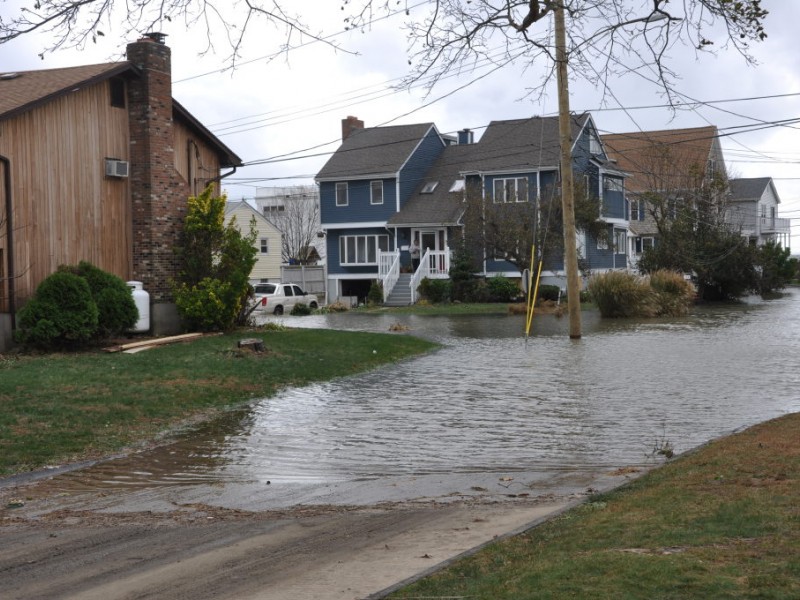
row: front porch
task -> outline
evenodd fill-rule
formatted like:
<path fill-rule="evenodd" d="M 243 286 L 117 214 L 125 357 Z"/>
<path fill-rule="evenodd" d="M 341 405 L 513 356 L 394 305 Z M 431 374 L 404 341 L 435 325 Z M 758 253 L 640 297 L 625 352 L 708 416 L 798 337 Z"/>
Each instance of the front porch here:
<path fill-rule="evenodd" d="M 446 247 L 442 250 L 433 250 L 427 247 L 421 250 L 420 264 L 416 270 L 411 272 L 402 272 L 401 265 L 401 250 L 386 252 L 379 251 L 378 255 L 379 275 L 383 290 L 384 304 L 388 306 L 405 306 L 415 304 L 418 300 L 417 289 L 423 279 L 447 279 L 449 275 L 451 256 L 450 247 Z"/>

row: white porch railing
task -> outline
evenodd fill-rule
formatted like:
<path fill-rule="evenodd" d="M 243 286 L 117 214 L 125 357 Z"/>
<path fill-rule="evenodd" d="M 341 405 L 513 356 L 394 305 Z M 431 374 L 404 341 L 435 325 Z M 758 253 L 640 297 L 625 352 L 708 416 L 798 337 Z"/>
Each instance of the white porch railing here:
<path fill-rule="evenodd" d="M 450 263 L 450 252 L 448 248 L 442 251 L 436 251 L 426 248 L 420 261 L 420 265 L 413 275 L 410 283 L 411 293 L 411 304 L 417 303 L 417 290 L 423 278 L 444 278 L 449 277 Z"/>
<path fill-rule="evenodd" d="M 383 298 L 384 302 L 387 300 L 399 278 L 400 268 L 400 251 L 396 250 L 392 252 L 385 252 L 378 250 L 378 256 L 379 278 L 381 282 L 383 291 Z"/>

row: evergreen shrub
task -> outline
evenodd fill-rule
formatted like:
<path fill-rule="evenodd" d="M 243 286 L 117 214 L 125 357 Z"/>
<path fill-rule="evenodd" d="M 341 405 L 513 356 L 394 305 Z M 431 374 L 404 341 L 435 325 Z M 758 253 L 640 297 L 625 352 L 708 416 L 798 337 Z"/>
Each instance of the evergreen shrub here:
<path fill-rule="evenodd" d="M 450 284 L 449 280 L 441 279 L 435 279 L 423 278 L 417 290 L 422 298 L 433 304 L 439 304 L 449 301 L 450 297 Z"/>
<path fill-rule="evenodd" d="M 592 276 L 588 284 L 588 289 L 594 301 L 603 317 L 648 317 L 657 315 L 657 310 L 655 294 L 647 279 L 624 271 L 610 271 L 605 273 Z"/>
<path fill-rule="evenodd" d="M 59 271 L 50 275 L 39 285 L 33 298 L 21 308 L 17 315 L 19 326 L 16 336 L 17 340 L 21 343 L 48 349 L 53 346 L 66 347 L 81 346 L 91 340 L 97 330 L 99 312 L 87 282 L 84 278 L 69 272 Z"/>
<path fill-rule="evenodd" d="M 501 276 L 495 276 L 487 280 L 487 286 L 488 290 L 489 302 L 510 302 L 520 296 L 520 288 L 516 282 Z"/>
<path fill-rule="evenodd" d="M 367 301 L 368 305 L 373 306 L 382 305 L 384 300 L 383 293 L 383 288 L 382 283 L 378 280 L 373 280 L 371 284 L 368 292 Z"/>
<path fill-rule="evenodd" d="M 58 270 L 71 273 L 79 276 L 86 280 L 93 298 L 98 309 L 98 330 L 95 336 L 106 337 L 121 334 L 135 325 L 139 317 L 138 311 L 131 291 L 122 279 L 97 267 L 86 261 L 82 261 L 76 266 L 61 265 Z"/>
<path fill-rule="evenodd" d="M 297 316 L 303 316 L 310 315 L 314 310 L 307 305 L 308 304 L 302 303 L 295 304 L 290 312 L 290 315 Z"/>

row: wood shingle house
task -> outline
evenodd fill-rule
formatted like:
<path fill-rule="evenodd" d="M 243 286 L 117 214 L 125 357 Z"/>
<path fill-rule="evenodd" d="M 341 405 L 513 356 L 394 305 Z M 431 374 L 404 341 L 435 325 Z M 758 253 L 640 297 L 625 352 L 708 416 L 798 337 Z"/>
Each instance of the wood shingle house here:
<path fill-rule="evenodd" d="M 127 46 L 127 61 L 38 71 L 0 73 L 0 288 L 0 349 L 11 341 L 16 311 L 32 296 L 40 282 L 60 266 L 85 260 L 126 280 L 141 281 L 150 296 L 153 333 L 172 333 L 179 325 L 170 292 L 170 279 L 175 278 L 177 266 L 174 246 L 186 212 L 187 198 L 220 181 L 222 169 L 235 169 L 242 161 L 171 96 L 171 53 L 160 34 L 150 34 Z"/>

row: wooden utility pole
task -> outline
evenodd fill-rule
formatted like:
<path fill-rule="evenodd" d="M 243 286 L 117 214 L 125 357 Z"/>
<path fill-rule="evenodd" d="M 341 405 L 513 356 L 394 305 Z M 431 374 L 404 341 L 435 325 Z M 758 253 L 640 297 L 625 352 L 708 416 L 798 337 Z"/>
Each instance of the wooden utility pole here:
<path fill-rule="evenodd" d="M 557 78 L 558 92 L 561 179 L 564 248 L 564 260 L 567 279 L 567 289 L 569 324 L 569 335 L 571 339 L 581 339 L 580 281 L 578 267 L 576 233 L 574 209 L 574 188 L 571 151 L 572 145 L 567 69 L 568 61 L 566 46 L 565 21 L 563 5 L 560 1 L 554 9 Z"/>

